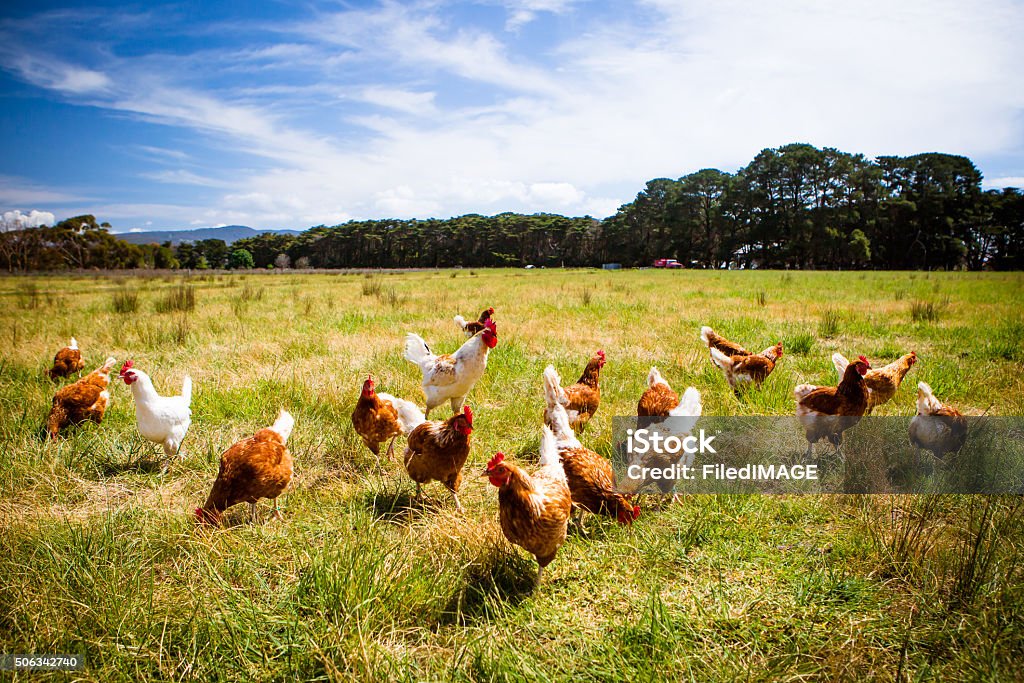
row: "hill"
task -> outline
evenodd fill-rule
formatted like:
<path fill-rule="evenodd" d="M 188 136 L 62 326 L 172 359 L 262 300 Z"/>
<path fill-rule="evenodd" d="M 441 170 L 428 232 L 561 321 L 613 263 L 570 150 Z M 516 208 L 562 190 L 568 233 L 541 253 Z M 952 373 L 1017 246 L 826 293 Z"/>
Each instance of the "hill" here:
<path fill-rule="evenodd" d="M 161 244 L 169 240 L 175 245 L 187 241 L 196 242 L 208 239 L 220 239 L 229 244 L 241 239 L 255 236 L 266 233 L 299 235 L 301 231 L 289 230 L 259 230 L 246 226 L 234 225 L 211 228 L 204 228 L 184 230 L 170 230 L 117 233 L 117 237 L 125 241 L 136 244 L 148 244 L 152 243 Z"/>

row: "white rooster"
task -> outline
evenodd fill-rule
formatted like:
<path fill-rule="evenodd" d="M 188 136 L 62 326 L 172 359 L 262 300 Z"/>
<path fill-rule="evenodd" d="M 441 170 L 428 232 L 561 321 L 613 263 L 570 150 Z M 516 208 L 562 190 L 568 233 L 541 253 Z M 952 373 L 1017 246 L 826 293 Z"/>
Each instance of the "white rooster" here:
<path fill-rule="evenodd" d="M 185 453 L 180 448 L 191 423 L 191 408 L 192 381 L 189 376 L 184 377 L 181 395 L 165 397 L 157 393 L 150 378 L 146 373 L 133 368 L 133 360 L 127 360 L 121 369 L 119 376 L 131 389 L 134 401 L 138 428 L 143 437 L 163 447 L 166 457 L 177 455 L 183 458 Z"/>
<path fill-rule="evenodd" d="M 423 375 L 423 390 L 426 397 L 425 418 L 429 416 L 431 410 L 449 400 L 454 413 L 460 412 L 467 395 L 485 371 L 489 351 L 495 347 L 498 341 L 496 325 L 491 319 L 484 322 L 484 329 L 465 342 L 454 354 L 434 355 L 423 339 L 416 334 L 408 333 L 405 343 L 404 358 L 419 367 Z"/>

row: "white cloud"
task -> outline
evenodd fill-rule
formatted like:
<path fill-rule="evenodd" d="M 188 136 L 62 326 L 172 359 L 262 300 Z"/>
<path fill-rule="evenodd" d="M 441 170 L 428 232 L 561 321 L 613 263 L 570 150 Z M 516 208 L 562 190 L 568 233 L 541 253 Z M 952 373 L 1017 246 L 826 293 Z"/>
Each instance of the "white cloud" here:
<path fill-rule="evenodd" d="M 988 189 L 1001 189 L 1009 187 L 1024 188 L 1024 176 L 1003 176 L 1005 177 L 988 178 L 984 179 L 983 186 Z"/>
<path fill-rule="evenodd" d="M 416 92 L 393 88 L 375 86 L 364 89 L 360 95 L 360 99 L 369 103 L 411 114 L 418 115 L 431 114 L 435 112 L 434 102 L 435 92 Z"/>
<path fill-rule="evenodd" d="M 31 210 L 28 214 L 24 214 L 19 210 L 11 210 L 3 213 L 0 225 L 4 231 L 39 227 L 44 225 L 51 226 L 56 222 L 54 214 L 46 211 Z"/>

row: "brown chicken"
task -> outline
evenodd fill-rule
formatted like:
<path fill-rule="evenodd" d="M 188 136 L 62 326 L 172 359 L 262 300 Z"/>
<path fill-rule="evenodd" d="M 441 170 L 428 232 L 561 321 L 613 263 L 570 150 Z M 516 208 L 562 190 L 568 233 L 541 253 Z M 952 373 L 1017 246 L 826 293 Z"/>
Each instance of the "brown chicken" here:
<path fill-rule="evenodd" d="M 874 408 L 887 402 L 893 398 L 906 375 L 917 361 L 916 351 L 912 351 L 884 367 L 869 370 L 865 378 L 869 397 L 867 414 L 871 413 Z M 832 360 L 839 376 L 842 377 L 850 362 L 839 352 L 833 354 Z"/>
<path fill-rule="evenodd" d="M 109 375 L 117 360 L 110 356 L 101 367 L 81 379 L 58 390 L 52 400 L 52 406 L 46 422 L 47 431 L 51 439 L 57 439 L 60 430 L 70 425 L 78 424 L 87 420 L 100 424 L 110 401 L 109 386 Z"/>
<path fill-rule="evenodd" d="M 375 392 L 372 376 L 368 376 L 363 385 L 360 397 L 351 416 L 352 424 L 364 443 L 375 456 L 379 455 L 380 445 L 390 439 L 387 452 L 388 459 L 393 459 L 394 440 L 401 434 L 408 434 L 412 428 L 424 421 L 424 415 L 413 402 L 397 398 L 388 394 Z"/>
<path fill-rule="evenodd" d="M 701 339 L 708 347 L 717 349 L 722 353 L 729 357 L 736 356 L 748 356 L 753 354 L 738 344 L 716 334 L 712 328 L 704 325 L 701 329 Z"/>
<path fill-rule="evenodd" d="M 451 491 L 458 511 L 463 511 L 457 494 L 462 480 L 462 471 L 470 451 L 473 416 L 470 406 L 463 406 L 463 412 L 453 416 L 446 421 L 424 421 L 414 427 L 409 434 L 404 460 L 406 470 L 416 484 L 416 499 L 421 500 L 421 485 L 432 481 L 438 481 Z"/>
<path fill-rule="evenodd" d="M 52 366 L 47 373 L 51 379 L 56 379 L 60 377 L 66 377 L 79 372 L 84 368 L 84 362 L 76 340 L 73 336 L 68 346 L 61 349 L 55 355 Z"/>
<path fill-rule="evenodd" d="M 262 497 L 274 501 L 274 517 L 281 520 L 282 516 L 276 504 L 276 499 L 287 487 L 292 477 L 293 461 L 286 444 L 294 425 L 294 418 L 282 408 L 273 426 L 259 431 L 253 436 L 235 443 L 222 454 L 217 478 L 204 505 L 194 511 L 198 523 L 219 526 L 225 510 L 236 503 L 249 502 L 251 522 L 256 520 L 257 501 Z"/>
<path fill-rule="evenodd" d="M 688 436 L 702 413 L 701 394 L 693 387 L 687 388 L 682 399 L 665 381 L 656 367 L 651 367 L 648 377 L 648 388 L 638 401 L 638 426 L 656 431 L 665 436 L 671 435 L 681 438 Z M 643 468 L 663 469 L 678 464 L 693 465 L 694 454 L 673 455 L 666 453 L 658 453 L 652 449 L 633 463 Z M 672 493 L 672 501 L 681 501 L 679 495 L 672 492 L 676 482 L 671 479 L 648 480 L 643 478 L 627 478 L 618 486 L 623 493 L 635 494 L 653 484 L 664 494 Z M 668 421 L 662 418 L 675 418 Z"/>
<path fill-rule="evenodd" d="M 595 514 L 613 517 L 621 524 L 630 524 L 640 515 L 640 508 L 631 504 L 628 499 L 617 490 L 615 474 L 610 462 L 595 452 L 582 446 L 569 426 L 567 413 L 561 404 L 556 404 L 552 411 L 552 428 L 574 507 Z"/>
<path fill-rule="evenodd" d="M 822 438 L 827 438 L 836 448 L 838 454 L 843 432 L 857 424 L 866 412 L 868 403 L 868 392 L 864 376 L 870 368 L 870 364 L 864 356 L 861 356 L 847 367 L 841 381 L 837 387 L 823 387 L 806 384 L 798 385 L 794 391 L 796 402 L 796 413 L 805 430 L 805 434 L 809 444 L 805 457 L 809 458 L 813 453 L 813 445 Z"/>
<path fill-rule="evenodd" d="M 583 432 L 587 424 L 596 412 L 600 403 L 600 389 L 599 384 L 600 372 L 606 362 L 605 352 L 599 349 L 588 362 L 578 382 L 563 389 L 560 385 L 560 377 L 554 367 L 550 365 L 544 370 L 545 388 L 548 405 L 545 415 L 545 424 L 550 425 L 550 411 L 554 402 L 560 403 L 565 409 L 569 417 L 571 429 L 575 432 Z"/>
<path fill-rule="evenodd" d="M 723 372 L 731 387 L 737 393 L 745 386 L 751 384 L 758 388 L 774 369 L 777 362 L 783 355 L 783 346 L 780 342 L 758 354 L 734 355 L 730 356 L 724 353 L 714 346 L 710 347 L 710 354 L 713 361 Z"/>
<path fill-rule="evenodd" d="M 918 385 L 917 404 L 917 414 L 911 421 L 909 427 L 909 436 L 911 444 L 919 448 L 931 451 L 938 458 L 943 458 L 946 454 L 959 452 L 966 441 L 968 430 L 967 419 L 953 407 L 945 405 L 935 397 L 930 386 L 921 381 Z"/>
<path fill-rule="evenodd" d="M 544 426 L 541 446 L 539 467 L 532 476 L 513 464 L 504 462 L 504 455 L 499 452 L 491 459 L 482 475 L 498 488 L 499 520 L 503 533 L 510 542 L 523 548 L 535 556 L 539 566 L 537 582 L 541 580 L 544 568 L 554 559 L 557 552 L 566 540 L 568 519 L 571 513 L 572 499 L 553 434 Z"/>
<path fill-rule="evenodd" d="M 463 316 L 459 315 L 454 316 L 454 321 L 465 334 L 469 338 L 484 330 L 486 321 L 491 319 L 491 317 L 494 313 L 494 308 L 490 307 L 483 311 L 477 321 L 467 321 Z"/>

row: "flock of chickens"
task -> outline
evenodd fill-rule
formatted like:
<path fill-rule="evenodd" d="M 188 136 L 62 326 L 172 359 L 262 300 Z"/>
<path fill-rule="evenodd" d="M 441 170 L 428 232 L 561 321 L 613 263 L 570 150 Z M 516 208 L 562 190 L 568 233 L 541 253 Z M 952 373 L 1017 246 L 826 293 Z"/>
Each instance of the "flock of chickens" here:
<path fill-rule="evenodd" d="M 498 488 L 499 523 L 506 538 L 536 556 L 540 576 L 565 541 L 570 515 L 576 510 L 612 517 L 622 524 L 632 524 L 641 510 L 617 483 L 610 461 L 581 444 L 576 433 L 582 433 L 600 405 L 600 375 L 607 358 L 601 349 L 590 358 L 578 382 L 564 388 L 555 367 L 549 365 L 542 374 L 545 399 L 539 465 L 529 473 L 497 452 L 480 475 Z M 354 429 L 375 457 L 387 442 L 387 457 L 394 458 L 394 440 L 405 435 L 404 468 L 416 485 L 416 500 L 421 498 L 423 485 L 436 480 L 451 492 L 457 511 L 462 509 L 458 496 L 472 441 L 473 413 L 465 399 L 486 370 L 488 355 L 499 343 L 493 308 L 487 308 L 476 321 L 454 318 L 469 339 L 454 353 L 436 355 L 419 335 L 409 333 L 405 341 L 404 358 L 420 369 L 427 410 L 421 411 L 415 402 L 376 392 L 372 375 L 366 378 L 351 417 Z M 835 386 L 798 385 L 795 389 L 796 413 L 805 430 L 810 457 L 815 442 L 825 438 L 839 449 L 843 432 L 876 407 L 891 399 L 918 356 L 913 351 L 888 365 L 874 370 L 864 355 L 851 362 L 836 352 L 832 358 L 841 381 Z M 219 473 L 203 506 L 194 510 L 198 524 L 219 526 L 225 509 L 246 501 L 255 521 L 257 500 L 271 499 L 276 517 L 281 517 L 275 501 L 292 479 L 292 458 L 286 444 L 295 422 L 283 408 L 274 424 L 231 446 L 221 455 Z M 191 380 L 186 376 L 179 396 L 159 396 L 147 374 L 127 360 L 117 376 L 131 389 L 140 435 L 162 447 L 166 456 L 183 456 L 182 444 L 191 423 Z M 100 423 L 110 401 L 109 380 L 116 361 L 112 356 L 93 372 L 56 391 L 45 427 L 54 440 L 66 426 L 89 420 Z M 721 369 L 734 391 L 761 386 L 784 355 L 781 342 L 755 354 L 704 327 L 700 334 L 714 364 Z M 966 436 L 966 421 L 956 410 L 941 403 L 924 382 L 918 384 L 917 414 L 910 428 L 911 442 L 940 456 L 960 449 Z M 648 374 L 648 386 L 637 403 L 639 417 L 700 417 L 702 409 L 700 393 L 690 386 L 680 398 L 653 366 Z M 85 366 L 75 338 L 56 354 L 49 376 L 54 379 L 80 373 Z M 429 414 L 447 401 L 454 415 L 445 420 L 429 420 Z"/>

